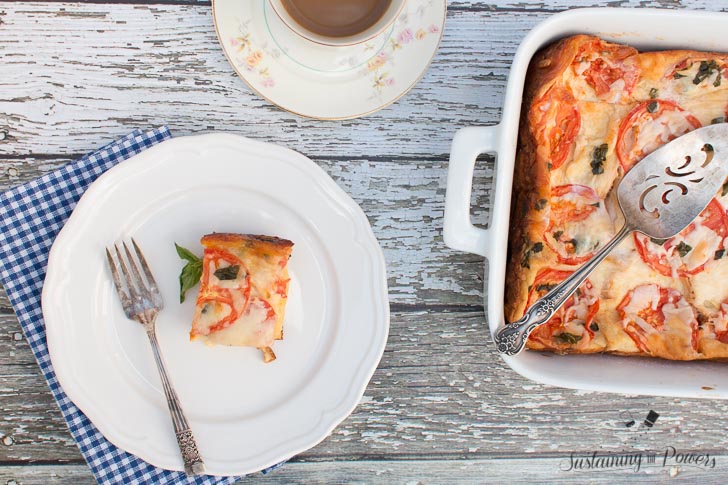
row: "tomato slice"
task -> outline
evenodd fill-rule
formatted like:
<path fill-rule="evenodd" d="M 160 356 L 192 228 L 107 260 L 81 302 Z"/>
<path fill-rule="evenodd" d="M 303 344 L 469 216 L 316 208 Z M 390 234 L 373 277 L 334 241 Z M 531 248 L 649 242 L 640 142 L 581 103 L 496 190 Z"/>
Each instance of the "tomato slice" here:
<path fill-rule="evenodd" d="M 536 124 L 540 129 L 536 134 L 538 145 L 538 152 L 548 161 L 552 170 L 556 169 L 563 165 L 572 150 L 573 144 L 581 125 L 581 118 L 576 106 L 576 101 L 569 91 L 561 87 L 553 86 L 533 105 L 532 112 L 537 117 Z"/>
<path fill-rule="evenodd" d="M 594 240 L 595 235 L 603 234 L 603 231 L 594 231 L 598 227 L 612 227 L 612 222 L 602 200 L 591 187 L 573 184 L 554 187 L 551 191 L 549 224 L 544 235 L 545 242 L 557 255 L 559 262 L 567 264 L 579 264 L 589 259 L 604 241 Z M 588 219 L 590 222 L 579 222 Z"/>
<path fill-rule="evenodd" d="M 628 60 L 638 52 L 632 47 L 608 44 L 599 40 L 595 40 L 586 44 L 581 48 L 572 65 L 575 73 L 581 76 L 600 98 L 610 98 L 631 93 L 639 79 L 639 70 L 634 59 Z M 621 79 L 624 83 L 618 83 Z"/>
<path fill-rule="evenodd" d="M 599 300 L 589 280 L 586 280 L 580 287 L 551 318 L 547 323 L 537 328 L 530 334 L 529 338 L 547 347 L 566 348 L 576 346 L 587 346 L 594 336 L 593 320 L 599 308 Z M 528 298 L 528 307 L 569 276 L 571 272 L 548 268 L 538 272 Z"/>
<path fill-rule="evenodd" d="M 209 328 L 209 333 L 213 333 L 229 327 L 238 319 L 241 314 L 245 314 L 251 301 L 251 289 L 249 275 L 246 279 L 246 285 L 243 290 L 243 300 L 233 298 L 230 291 L 226 289 L 219 289 L 223 294 L 227 294 L 226 302 L 229 301 L 230 313 L 224 318 Z M 222 302 L 218 298 L 211 301 Z"/>
<path fill-rule="evenodd" d="M 653 99 L 638 104 L 622 121 L 619 127 L 616 145 L 616 153 L 619 161 L 625 172 L 629 171 L 637 162 L 656 149 L 681 135 L 700 127 L 701 123 L 693 116 L 672 102 L 660 99 Z"/>
<path fill-rule="evenodd" d="M 250 298 L 250 303 L 246 309 L 243 315 L 249 315 L 255 311 L 260 311 L 264 312 L 263 318 L 261 321 L 266 322 L 264 321 L 275 320 L 276 316 L 276 312 L 268 302 L 262 299 L 257 297 Z"/>
<path fill-rule="evenodd" d="M 246 276 L 240 288 L 232 289 L 211 284 L 210 271 L 220 267 L 222 261 L 232 265 L 239 265 L 245 269 L 240 259 L 231 253 L 220 249 L 205 249 L 203 256 L 203 270 L 201 280 L 201 286 L 198 294 L 197 303 L 198 308 L 204 304 L 220 305 L 229 308 L 227 315 L 214 324 L 206 328 L 193 328 L 191 334 L 196 335 L 207 335 L 224 329 L 232 325 L 247 308 L 250 300 L 251 288 L 251 281 L 246 268 Z"/>
<path fill-rule="evenodd" d="M 669 239 L 660 245 L 643 234 L 634 232 L 634 240 L 636 249 L 643 261 L 656 271 L 666 276 L 675 277 L 682 277 L 696 274 L 704 270 L 706 264 L 715 258 L 716 251 L 725 250 L 725 240 L 728 235 L 728 215 L 718 200 L 714 198 L 696 220 L 675 237 Z"/>
<path fill-rule="evenodd" d="M 664 332 L 668 313 L 674 319 L 680 319 L 688 315 L 687 320 L 683 319 L 678 322 L 679 325 L 687 325 L 690 329 L 690 343 L 693 349 L 697 351 L 698 337 L 698 324 L 694 309 L 677 290 L 661 287 L 655 284 L 645 284 L 630 290 L 617 307 L 625 331 L 643 353 L 651 353 L 649 339 L 649 335 L 655 332 Z"/>
<path fill-rule="evenodd" d="M 287 298 L 288 289 L 288 285 L 290 281 L 290 278 L 286 279 L 279 279 L 275 282 L 274 287 L 275 288 L 274 292 L 279 295 L 283 298 Z"/>
<path fill-rule="evenodd" d="M 568 219 L 576 221 L 583 220 L 596 210 L 593 204 L 600 200 L 597 194 L 591 187 L 574 184 L 567 184 L 551 188 L 550 214 L 552 219 L 563 220 Z"/>

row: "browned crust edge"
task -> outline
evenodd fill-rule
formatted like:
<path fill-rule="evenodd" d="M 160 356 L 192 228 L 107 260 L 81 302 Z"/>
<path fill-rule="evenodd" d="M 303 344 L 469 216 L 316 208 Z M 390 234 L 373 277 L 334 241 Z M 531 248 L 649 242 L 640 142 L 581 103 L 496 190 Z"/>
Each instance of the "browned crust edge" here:
<path fill-rule="evenodd" d="M 295 245 L 292 241 L 274 236 L 247 234 L 225 233 L 213 233 L 201 237 L 201 244 L 206 247 L 218 245 L 242 245 L 246 246 L 257 245 L 265 245 L 272 248 L 285 249 L 291 248 Z"/>

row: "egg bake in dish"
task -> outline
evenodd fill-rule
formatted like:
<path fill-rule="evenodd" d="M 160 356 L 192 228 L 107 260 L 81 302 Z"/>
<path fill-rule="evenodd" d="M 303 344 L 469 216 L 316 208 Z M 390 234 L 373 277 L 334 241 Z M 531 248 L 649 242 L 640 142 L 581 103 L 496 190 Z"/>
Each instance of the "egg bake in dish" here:
<path fill-rule="evenodd" d="M 610 43 L 593 36 L 580 35 L 563 39 L 534 56 L 527 75 L 514 178 L 505 303 L 506 320 L 519 320 L 526 308 L 585 262 L 618 231 L 623 222 L 614 190 L 625 173 L 643 157 L 674 138 L 706 124 L 725 122 L 728 99 L 728 55 L 684 50 L 639 53 L 633 47 Z M 682 360 L 728 358 L 728 215 L 728 186 L 723 187 L 699 217 L 678 235 L 667 240 L 655 240 L 636 232 L 611 253 L 549 322 L 533 331 L 528 341 L 528 348 L 566 353 L 610 352 Z"/>

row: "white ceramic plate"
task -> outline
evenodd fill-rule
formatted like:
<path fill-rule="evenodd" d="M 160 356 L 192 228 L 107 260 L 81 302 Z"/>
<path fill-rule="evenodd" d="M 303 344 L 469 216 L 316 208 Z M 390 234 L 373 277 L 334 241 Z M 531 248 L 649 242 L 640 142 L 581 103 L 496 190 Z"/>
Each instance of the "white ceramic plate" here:
<path fill-rule="evenodd" d="M 307 449 L 324 439 L 355 407 L 381 357 L 387 339 L 389 315 L 384 257 L 362 210 L 316 164 L 294 151 L 232 135 L 211 134 L 170 140 L 129 159 L 101 176 L 86 192 L 52 247 L 42 300 L 50 354 L 56 374 L 66 393 L 111 442 L 156 466 L 174 470 L 183 469 L 161 385 L 142 326 L 125 318 L 105 263 L 103 247 L 133 235 L 145 253 L 166 302 L 156 325 L 166 363 L 210 474 L 235 475 L 258 471 Z M 266 365 L 255 348 L 210 347 L 188 340 L 196 289 L 179 305 L 177 277 L 183 264 L 174 251 L 175 242 L 201 255 L 200 236 L 214 231 L 266 234 L 288 238 L 296 243 L 289 265 L 292 280 L 285 324 L 285 339 L 274 344 L 278 360 Z"/>
<path fill-rule="evenodd" d="M 367 42 L 351 46 L 326 46 L 305 39 L 287 27 L 274 11 L 267 0 L 213 0 L 213 16 L 219 41 L 230 63 L 237 73 L 260 96 L 284 109 L 303 116 L 321 119 L 344 119 L 358 117 L 377 111 L 396 101 L 414 86 L 424 74 L 436 52 L 442 35 L 446 15 L 446 0 L 408 0 L 398 18 L 391 27 Z"/>

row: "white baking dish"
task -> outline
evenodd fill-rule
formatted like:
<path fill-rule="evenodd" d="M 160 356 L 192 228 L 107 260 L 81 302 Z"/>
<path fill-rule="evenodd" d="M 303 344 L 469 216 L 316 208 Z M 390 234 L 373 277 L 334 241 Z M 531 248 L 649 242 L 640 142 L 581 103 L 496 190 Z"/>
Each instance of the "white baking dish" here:
<path fill-rule="evenodd" d="M 728 37 L 720 33 L 728 30 L 728 13 L 641 9 L 599 8 L 595 9 L 576 9 L 557 14 L 535 27 L 525 38 L 516 53 L 509 77 L 501 122 L 497 126 L 464 128 L 457 132 L 453 140 L 449 169 L 444 222 L 444 242 L 452 248 L 481 255 L 489 260 L 489 268 L 486 309 L 491 335 L 504 323 L 504 288 L 511 193 L 520 112 L 525 76 L 529 62 L 536 51 L 557 39 L 579 33 L 595 34 L 607 40 L 633 45 L 640 50 L 658 50 L 682 48 L 728 52 Z M 658 359 L 604 355 L 578 355 L 560 356 L 549 353 L 526 351 L 517 356 L 504 358 L 510 367 L 520 374 L 534 381 L 563 387 L 634 394 L 728 399 L 728 364 L 715 362 L 671 362 Z M 475 158 L 482 153 L 496 153 L 496 176 L 489 229 L 474 227 L 470 219 L 470 201 Z"/>

